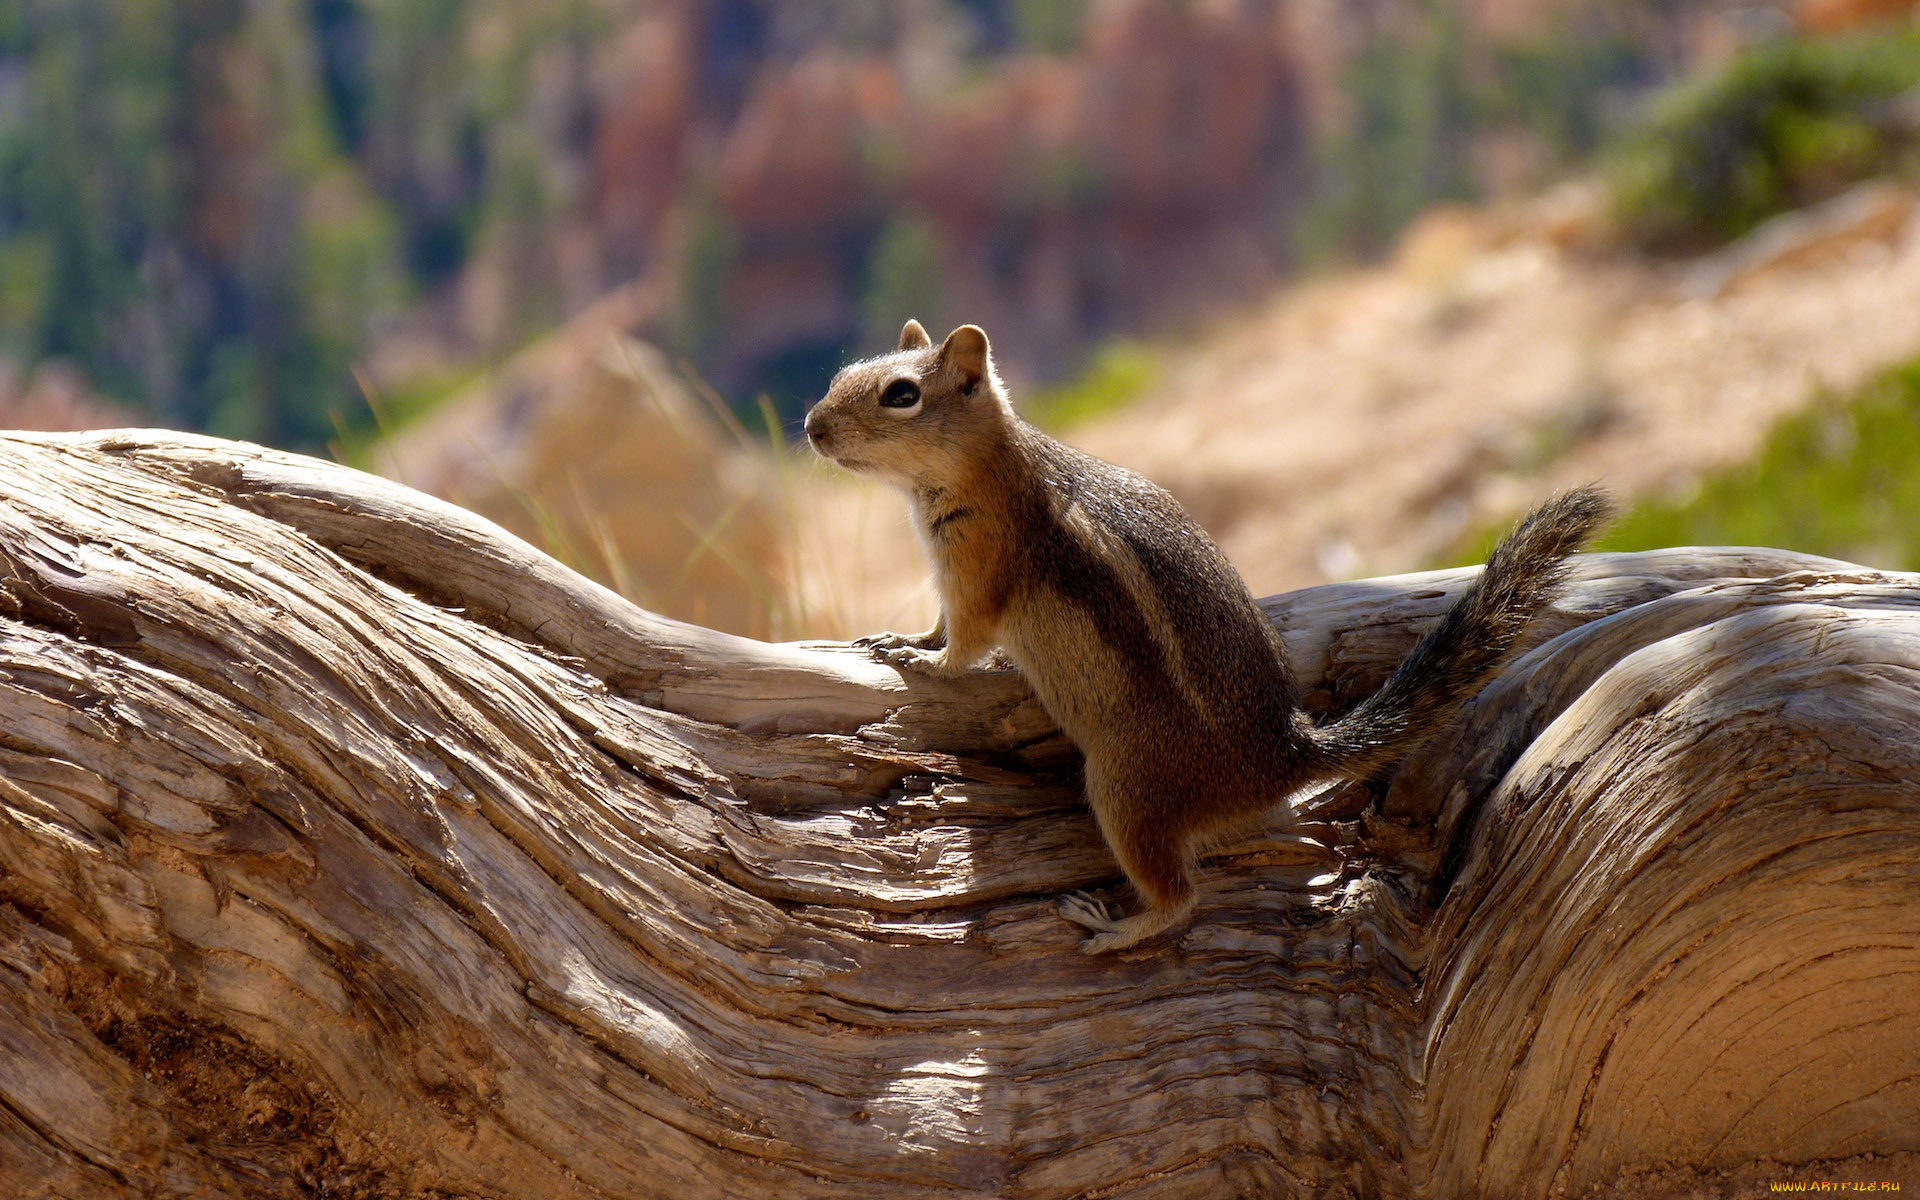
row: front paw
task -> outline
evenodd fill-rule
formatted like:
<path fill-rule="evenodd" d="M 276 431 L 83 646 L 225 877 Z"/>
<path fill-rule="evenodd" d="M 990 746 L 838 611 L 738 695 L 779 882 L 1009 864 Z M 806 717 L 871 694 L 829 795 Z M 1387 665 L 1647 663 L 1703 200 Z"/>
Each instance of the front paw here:
<path fill-rule="evenodd" d="M 851 645 L 865 649 L 876 659 L 900 669 L 929 674 L 950 675 L 957 673 L 944 650 L 945 640 L 938 630 L 916 635 L 906 635 L 890 632 L 868 635 L 855 639 Z"/>
<path fill-rule="evenodd" d="M 956 673 L 944 651 L 923 649 L 909 644 L 889 647 L 871 647 L 874 658 L 902 670 L 931 675 L 948 676 Z"/>

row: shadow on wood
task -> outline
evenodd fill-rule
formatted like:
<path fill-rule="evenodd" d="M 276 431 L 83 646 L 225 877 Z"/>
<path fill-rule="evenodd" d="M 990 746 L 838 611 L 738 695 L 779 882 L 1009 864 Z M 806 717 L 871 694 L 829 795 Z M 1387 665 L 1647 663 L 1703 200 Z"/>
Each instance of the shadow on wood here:
<path fill-rule="evenodd" d="M 0 1192 L 29 1197 L 1355 1196 L 1578 1195 L 1653 1163 L 1790 1178 L 1914 1179 L 1920 1135 L 1920 593 L 1913 578 L 1772 551 L 1695 549 L 1589 557 L 1527 652 L 1378 794 L 1342 789 L 1309 800 L 1310 821 L 1246 837 L 1208 860 L 1200 913 L 1180 937 L 1090 961 L 1054 908 L 1060 891 L 1118 883 L 1077 796 L 1073 754 L 1011 674 L 910 680 L 841 646 L 752 643 L 645 614 L 470 515 L 387 482 L 321 462 L 181 434 L 0 437 Z M 1473 573 L 1454 571 L 1310 589 L 1267 602 L 1317 708 L 1349 706 L 1377 683 Z"/>

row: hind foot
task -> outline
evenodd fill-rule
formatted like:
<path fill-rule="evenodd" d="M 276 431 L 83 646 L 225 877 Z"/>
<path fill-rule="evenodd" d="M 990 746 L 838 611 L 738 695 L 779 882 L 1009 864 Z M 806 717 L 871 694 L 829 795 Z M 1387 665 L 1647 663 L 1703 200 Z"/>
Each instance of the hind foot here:
<path fill-rule="evenodd" d="M 1060 913 L 1065 919 L 1095 932 L 1095 936 L 1081 941 L 1080 952 L 1091 955 L 1105 953 L 1128 948 L 1181 922 L 1193 909 L 1193 901 L 1165 908 L 1156 907 L 1132 916 L 1117 919 L 1111 916 L 1106 905 L 1086 894 L 1075 892 L 1063 897 L 1060 903 Z"/>

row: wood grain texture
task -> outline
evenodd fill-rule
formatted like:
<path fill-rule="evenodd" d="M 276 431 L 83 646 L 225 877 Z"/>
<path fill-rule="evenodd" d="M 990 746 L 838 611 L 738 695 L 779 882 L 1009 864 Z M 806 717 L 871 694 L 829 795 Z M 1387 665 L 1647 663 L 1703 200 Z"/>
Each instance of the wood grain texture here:
<path fill-rule="evenodd" d="M 0 1194 L 40 1197 L 1102 1197 L 1576 1195 L 1658 1163 L 1718 1168 L 1920 1151 L 1920 593 L 1913 578 L 1772 551 L 1700 549 L 1589 557 L 1526 653 L 1386 787 L 1305 797 L 1307 820 L 1250 832 L 1210 858 L 1192 928 L 1119 958 L 1088 960 L 1053 907 L 1060 891 L 1117 883 L 1077 794 L 1072 752 L 1011 674 L 909 679 L 842 646 L 757 644 L 638 611 L 473 516 L 381 480 L 312 460 L 174 433 L 0 437 Z M 1374 687 L 1472 573 L 1453 571 L 1313 589 L 1268 601 L 1315 708 L 1345 708 Z"/>

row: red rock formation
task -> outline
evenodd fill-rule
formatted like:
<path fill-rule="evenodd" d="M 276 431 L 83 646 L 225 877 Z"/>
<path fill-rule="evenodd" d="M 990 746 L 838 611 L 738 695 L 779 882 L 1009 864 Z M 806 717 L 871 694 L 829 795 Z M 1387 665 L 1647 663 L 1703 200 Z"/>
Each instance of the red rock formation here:
<path fill-rule="evenodd" d="M 1801 0 L 1793 5 L 1792 16 L 1796 27 L 1806 32 L 1829 33 L 1912 15 L 1920 5 L 1916 0 Z"/>
<path fill-rule="evenodd" d="M 822 53 L 787 67 L 770 69 L 753 91 L 720 152 L 718 168 L 719 204 L 738 251 L 726 284 L 728 324 L 722 363 L 713 364 L 724 384 L 742 368 L 797 343 L 844 340 L 855 324 L 857 300 L 854 288 L 860 251 L 881 213 L 880 175 L 872 156 L 896 139 L 902 98 L 892 67 L 884 62 Z"/>
<path fill-rule="evenodd" d="M 55 359 L 44 363 L 25 378 L 11 359 L 0 354 L 0 428 L 54 432 L 117 427 L 140 423 L 134 412 L 94 395 L 81 372 L 69 362 Z"/>
<path fill-rule="evenodd" d="M 695 113 L 697 78 L 697 31 L 688 13 L 665 8 L 641 19 L 621 34 L 609 74 L 608 99 L 595 131 L 592 212 L 597 227 L 609 286 L 645 271 L 652 263 L 658 238 L 678 194 Z"/>
<path fill-rule="evenodd" d="M 626 10 L 608 0 L 610 35 L 594 43 L 584 100 L 591 110 L 581 161 L 551 136 L 541 148 L 552 177 L 579 181 L 579 213 L 527 238 L 560 263 L 561 291 L 577 309 L 583 273 L 601 290 L 652 273 L 672 277 L 700 259 L 710 307 L 700 367 L 735 395 L 767 382 L 769 365 L 800 352 L 825 360 L 857 348 L 878 307 L 906 302 L 872 290 L 873 253 L 901 223 L 913 231 L 926 318 L 987 323 L 1007 365 L 1028 377 L 1072 366 L 1088 341 L 1231 305 L 1285 268 L 1291 221 L 1310 188 L 1308 147 L 1350 124 L 1348 65 L 1369 46 L 1431 34 L 1435 10 L 1415 0 L 1312 4 L 1274 0 L 1121 0 L 1088 7 L 1088 26 L 1068 52 L 1004 51 L 972 41 L 963 5 L 896 9 L 650 0 Z M 1448 9 L 1470 62 L 1485 62 L 1503 40 L 1557 37 L 1590 25 L 1627 40 L 1670 66 L 1744 38 L 1760 6 L 1716 0 L 1681 6 L 1601 6 L 1597 0 L 1474 0 Z M 1523 187 L 1536 159 L 1519 140 L 1473 146 L 1480 175 Z M 492 263 L 495 309 L 532 288 L 534 271 Z M 1873 7 L 1869 0 L 1821 0 L 1831 7 Z M 636 333 L 670 335 L 671 322 Z"/>

